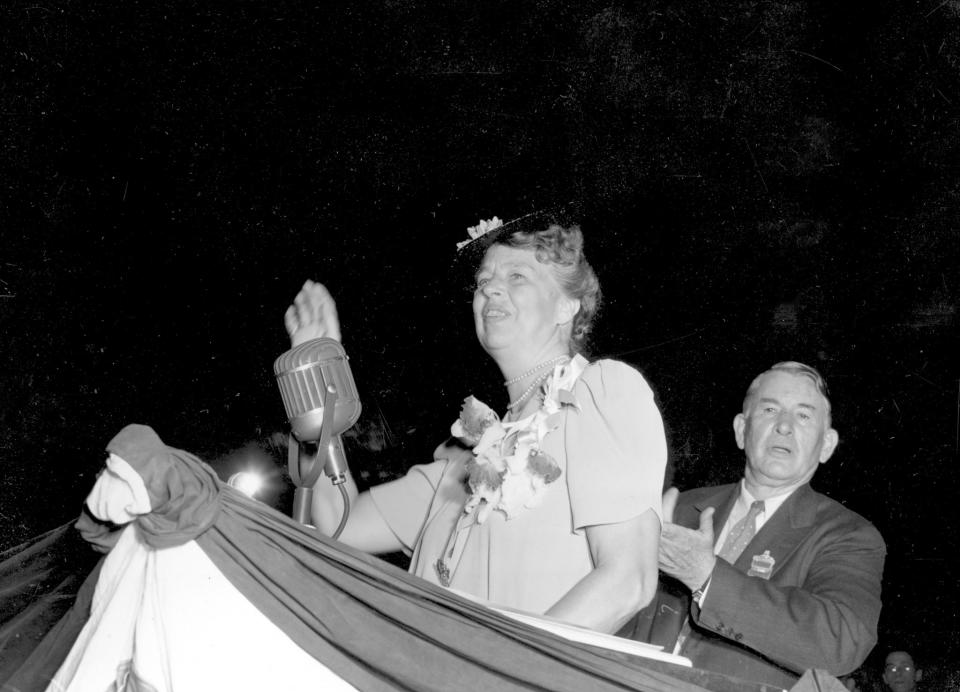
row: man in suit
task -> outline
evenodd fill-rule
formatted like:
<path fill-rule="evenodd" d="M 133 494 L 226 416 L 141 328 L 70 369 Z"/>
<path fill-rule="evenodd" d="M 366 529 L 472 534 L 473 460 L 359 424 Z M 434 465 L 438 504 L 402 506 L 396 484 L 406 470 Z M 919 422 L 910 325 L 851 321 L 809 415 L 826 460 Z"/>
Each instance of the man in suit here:
<path fill-rule="evenodd" d="M 806 669 L 819 668 L 839 676 L 857 669 L 874 646 L 881 604 L 880 595 L 885 543 L 870 522 L 809 487 L 817 467 L 831 458 L 839 439 L 831 424 L 831 412 L 825 381 L 815 369 L 797 362 L 777 363 L 754 380 L 733 423 L 736 442 L 746 455 L 744 478 L 737 484 L 692 490 L 679 495 L 674 487 L 665 492 L 660 552 L 661 586 L 657 597 L 622 634 L 646 640 L 691 659 L 695 667 L 788 690 Z"/>

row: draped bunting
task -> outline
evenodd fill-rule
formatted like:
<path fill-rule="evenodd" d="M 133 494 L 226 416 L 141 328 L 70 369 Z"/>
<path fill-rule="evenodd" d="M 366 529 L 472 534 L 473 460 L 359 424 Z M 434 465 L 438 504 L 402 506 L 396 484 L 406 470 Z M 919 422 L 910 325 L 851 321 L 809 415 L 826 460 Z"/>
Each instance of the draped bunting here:
<path fill-rule="evenodd" d="M 45 651 L 57 660 L 38 665 L 38 669 L 56 669 L 65 652 L 55 651 L 53 630 L 67 626 L 67 615 L 85 580 L 91 592 L 99 573 L 99 554 L 83 541 L 70 522 L 38 536 L 31 541 L 0 554 L 0 660 L 0 682 L 5 682 L 27 659 L 46 636 L 46 645 L 38 654 Z"/>
<path fill-rule="evenodd" d="M 4 554 L 0 569 L 3 585 L 0 674 L 5 690 L 42 690 L 59 670 L 67 682 L 71 670 L 85 670 L 97 642 L 120 646 L 97 630 L 105 617 L 122 618 L 132 638 L 151 643 L 150 655 L 124 673 L 131 682 L 157 684 L 158 680 L 138 679 L 134 675 L 170 676 L 191 669 L 176 656 L 196 662 L 210 650 L 209 666 L 178 680 L 177 690 L 201 688 L 201 678 L 210 678 L 225 641 L 243 653 L 232 658 L 231 666 L 272 666 L 247 651 L 288 641 L 293 650 L 283 671 L 275 668 L 277 680 L 296 666 L 317 665 L 299 687 L 334 689 L 334 682 L 361 690 L 569 690 L 647 690 L 687 692 L 765 689 L 739 680 L 571 641 L 521 622 L 424 581 L 379 560 L 332 541 L 220 483 L 210 468 L 188 453 L 163 446 L 150 428 L 129 425 L 115 440 L 144 440 L 151 453 L 140 455 L 118 443 L 110 448 L 140 475 L 151 499 L 151 509 L 123 529 L 82 517 L 77 527 L 101 545 L 114 545 L 109 555 L 91 571 L 91 549 L 69 579 L 42 579 L 54 564 L 65 565 L 56 552 L 77 553 L 73 530 L 65 526 Z M 185 602 L 196 616 L 219 597 L 228 598 L 191 633 L 182 619 Z M 158 624 L 179 630 L 175 642 L 154 641 Z M 132 581 L 158 580 L 140 596 L 129 589 Z M 18 573 L 20 588 L 6 589 L 7 577 Z M 76 594 L 75 604 L 64 615 L 63 600 Z M 325 685 L 315 675 L 330 675 Z M 136 641 L 125 648 L 135 652 Z M 31 583 L 34 597 L 26 597 Z"/>

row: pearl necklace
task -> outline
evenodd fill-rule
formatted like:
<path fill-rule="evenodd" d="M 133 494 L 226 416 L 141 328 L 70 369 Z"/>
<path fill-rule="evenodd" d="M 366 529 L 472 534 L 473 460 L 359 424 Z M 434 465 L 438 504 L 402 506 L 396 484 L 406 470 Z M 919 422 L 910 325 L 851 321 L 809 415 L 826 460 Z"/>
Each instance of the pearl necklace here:
<path fill-rule="evenodd" d="M 504 386 L 509 386 L 519 382 L 529 376 L 534 374 L 544 368 L 569 358 L 567 355 L 562 355 L 540 363 L 522 374 L 504 382 Z"/>
<path fill-rule="evenodd" d="M 511 411 L 522 405 L 530 396 L 552 373 L 552 371 L 547 371 L 535 379 L 521 395 L 518 399 L 511 403 L 507 407 L 508 411 Z M 540 365 L 537 369 L 548 364 L 558 363 L 561 361 L 569 361 L 569 356 L 560 356 L 544 363 Z"/>
<path fill-rule="evenodd" d="M 518 399 L 507 406 L 507 410 L 513 410 L 527 400 L 530 395 L 532 394 L 536 387 L 544 382 L 550 373 L 548 372 L 535 379 L 531 384 Z"/>

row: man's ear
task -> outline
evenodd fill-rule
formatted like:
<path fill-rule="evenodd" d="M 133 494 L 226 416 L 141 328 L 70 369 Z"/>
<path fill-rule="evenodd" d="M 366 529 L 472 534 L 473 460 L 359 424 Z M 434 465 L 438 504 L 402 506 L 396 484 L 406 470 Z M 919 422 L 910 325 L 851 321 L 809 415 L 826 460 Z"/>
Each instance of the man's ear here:
<path fill-rule="evenodd" d="M 915 672 L 915 680 L 919 683 L 922 679 L 923 670 L 918 668 Z"/>
<path fill-rule="evenodd" d="M 581 300 L 564 297 L 561 301 L 559 309 L 558 320 L 558 324 L 566 324 L 572 321 L 575 316 L 579 312 L 581 305 Z"/>
<path fill-rule="evenodd" d="M 837 431 L 832 428 L 828 428 L 825 432 L 820 454 L 819 457 L 819 463 L 824 464 L 832 456 L 839 442 L 839 437 Z"/>
<path fill-rule="evenodd" d="M 746 420 L 743 413 L 738 413 L 733 420 L 733 427 L 737 444 L 741 451 L 745 446 L 745 439 L 744 435 Z"/>

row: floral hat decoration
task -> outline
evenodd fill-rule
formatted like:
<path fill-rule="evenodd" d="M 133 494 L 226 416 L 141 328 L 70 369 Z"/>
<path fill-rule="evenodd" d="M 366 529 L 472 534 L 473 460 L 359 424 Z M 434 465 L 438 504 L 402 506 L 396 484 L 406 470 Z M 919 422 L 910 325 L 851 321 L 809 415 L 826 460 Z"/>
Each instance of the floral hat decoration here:
<path fill-rule="evenodd" d="M 480 220 L 478 225 L 466 228 L 469 236 L 466 240 L 461 241 L 457 243 L 457 251 L 461 250 L 467 245 L 504 225 L 502 221 L 495 215 L 491 220 Z"/>
<path fill-rule="evenodd" d="M 468 237 L 456 244 L 458 260 L 465 258 L 475 258 L 499 239 L 516 232 L 529 232 L 546 229 L 551 223 L 558 222 L 557 212 L 543 210 L 537 210 L 505 222 L 496 216 L 486 220 L 480 220 L 476 226 L 467 227 Z"/>

